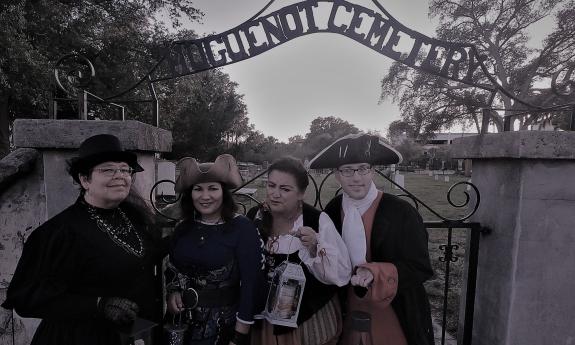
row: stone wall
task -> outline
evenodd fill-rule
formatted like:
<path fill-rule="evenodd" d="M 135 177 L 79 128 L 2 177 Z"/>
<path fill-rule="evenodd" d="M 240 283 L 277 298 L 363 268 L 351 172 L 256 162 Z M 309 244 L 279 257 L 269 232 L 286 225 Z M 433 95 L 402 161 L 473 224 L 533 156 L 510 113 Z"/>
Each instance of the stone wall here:
<path fill-rule="evenodd" d="M 0 168 L 3 173 L 0 184 L 5 186 L 0 192 L 0 301 L 4 301 L 6 289 L 9 283 L 17 261 L 20 257 L 25 239 L 33 230 L 45 220 L 46 206 L 42 160 L 36 150 L 18 149 L 0 161 Z M 33 319 L 21 319 L 16 317 L 14 327 L 16 344 L 20 345 L 29 344 L 33 334 L 25 330 L 33 330 L 37 327 L 38 321 Z M 3 330 L 0 334 L 0 344 L 12 345 L 13 341 L 12 332 L 12 312 L 0 307 L 0 326 Z M 22 155 L 23 150 L 27 150 L 28 154 Z M 8 172 L 12 172 L 8 177 Z"/>
<path fill-rule="evenodd" d="M 106 133 L 116 135 L 122 141 L 123 148 L 137 152 L 139 162 L 146 171 L 136 174 L 134 188 L 147 200 L 151 189 L 156 180 L 156 153 L 171 151 L 171 132 L 134 121 L 90 121 L 68 120 L 16 120 L 14 124 L 14 140 L 17 150 L 0 161 L 0 301 L 4 300 L 6 290 L 21 254 L 23 244 L 29 234 L 39 225 L 55 215 L 74 202 L 79 194 L 79 185 L 75 184 L 67 171 L 67 160 L 72 157 L 83 140 L 93 135 Z M 38 322 L 33 319 L 21 319 L 14 312 L 14 334 L 12 334 L 12 312 L 0 308 L 0 345 L 29 344 Z"/>

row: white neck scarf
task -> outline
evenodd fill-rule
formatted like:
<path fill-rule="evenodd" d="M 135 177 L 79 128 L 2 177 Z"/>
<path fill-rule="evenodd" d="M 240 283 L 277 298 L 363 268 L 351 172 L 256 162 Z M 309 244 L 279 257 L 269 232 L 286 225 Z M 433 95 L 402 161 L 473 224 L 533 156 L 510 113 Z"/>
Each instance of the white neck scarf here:
<path fill-rule="evenodd" d="M 361 216 L 367 211 L 377 197 L 378 193 L 375 184 L 372 182 L 367 194 L 362 200 L 356 200 L 350 197 L 343 191 L 343 197 L 342 206 L 344 214 L 344 218 L 342 228 L 342 237 L 348 249 L 351 261 L 353 267 L 366 262 L 366 235 L 365 230 Z"/>

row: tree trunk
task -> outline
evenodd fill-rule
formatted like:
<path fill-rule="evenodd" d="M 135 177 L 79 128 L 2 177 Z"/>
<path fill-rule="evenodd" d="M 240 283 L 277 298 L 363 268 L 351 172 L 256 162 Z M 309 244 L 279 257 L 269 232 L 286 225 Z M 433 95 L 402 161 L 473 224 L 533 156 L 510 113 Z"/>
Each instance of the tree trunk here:
<path fill-rule="evenodd" d="M 7 96 L 2 96 L 0 99 L 0 159 L 6 156 L 10 151 L 10 118 L 8 108 L 9 101 Z"/>

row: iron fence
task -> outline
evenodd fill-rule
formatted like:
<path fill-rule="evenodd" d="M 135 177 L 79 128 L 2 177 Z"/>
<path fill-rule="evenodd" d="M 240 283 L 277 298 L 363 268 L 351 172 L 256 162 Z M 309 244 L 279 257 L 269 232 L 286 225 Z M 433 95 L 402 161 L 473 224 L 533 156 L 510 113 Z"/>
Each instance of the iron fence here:
<path fill-rule="evenodd" d="M 450 205 L 456 208 L 465 208 L 469 210 L 464 216 L 456 219 L 447 218 L 437 212 L 404 187 L 399 185 L 385 172 L 375 169 L 377 173 L 391 184 L 400 189 L 403 194 L 397 195 L 409 199 L 418 210 L 425 208 L 439 219 L 438 221 L 424 221 L 428 233 L 438 233 L 443 238 L 438 241 L 434 240 L 429 242 L 430 252 L 438 255 L 432 255 L 432 264 L 436 273 L 430 284 L 425 284 L 431 299 L 436 299 L 440 303 L 432 303 L 432 312 L 440 321 L 441 330 L 435 334 L 437 342 L 442 345 L 451 344 L 451 333 L 455 333 L 459 344 L 470 345 L 472 337 L 474 305 L 480 237 L 484 234 L 489 233 L 489 229 L 482 227 L 480 223 L 467 221 L 476 211 L 480 203 L 480 194 L 476 187 L 470 182 L 460 182 L 451 186 L 447 194 L 447 199 Z M 252 184 L 260 183 L 261 189 L 266 187 L 259 182 L 267 176 L 267 169 L 256 175 L 234 191 L 242 212 L 246 213 L 250 207 L 262 203 L 253 193 L 245 193 L 246 187 Z M 164 180 L 156 182 L 150 193 L 150 198 L 157 212 L 168 220 L 166 225 L 173 226 L 178 219 L 166 213 L 156 205 L 176 205 L 180 197 L 167 199 L 161 196 L 154 195 L 156 188 L 162 183 L 174 183 L 173 181 Z M 323 209 L 321 197 L 326 181 L 334 172 L 329 171 L 318 185 L 314 177 L 315 173 L 308 174 L 315 197 L 314 206 Z M 451 195 L 456 187 L 465 184 L 468 189 L 464 191 L 465 201 L 458 203 L 453 202 Z M 440 295 L 429 293 L 438 283 L 441 291 Z M 453 266 L 457 263 L 457 275 L 453 278 Z M 337 189 L 334 196 L 342 190 Z"/>

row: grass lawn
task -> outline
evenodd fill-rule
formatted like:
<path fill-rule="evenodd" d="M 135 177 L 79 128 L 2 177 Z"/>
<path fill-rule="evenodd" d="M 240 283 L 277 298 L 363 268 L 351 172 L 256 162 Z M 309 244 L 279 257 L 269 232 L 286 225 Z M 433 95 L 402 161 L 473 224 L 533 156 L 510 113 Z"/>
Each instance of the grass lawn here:
<path fill-rule="evenodd" d="M 445 176 L 439 175 L 437 181 L 434 177 L 413 173 L 403 173 L 405 181 L 404 187 L 422 202 L 444 217 L 454 219 L 462 217 L 470 211 L 466 208 L 456 208 L 450 205 L 447 199 L 448 190 L 453 184 L 468 180 L 468 178 L 460 175 L 449 175 L 449 181 L 445 182 Z M 435 229 L 429 228 L 429 247 L 432 264 L 435 272 L 434 278 L 425 284 L 432 304 L 432 311 L 434 318 L 440 322 L 443 318 L 441 313 L 443 304 L 445 270 L 445 263 L 438 259 L 444 255 L 439 246 L 447 243 L 447 229 Z M 455 336 L 457 329 L 460 289 L 462 285 L 462 277 L 464 261 L 464 253 L 467 229 L 454 229 L 452 241 L 459 248 L 453 252 L 458 258 L 457 262 L 452 262 L 450 266 L 450 284 L 448 298 L 447 331 Z M 326 180 L 322 190 L 321 200 L 323 207 L 335 195 L 339 187 L 333 175 Z M 388 193 L 392 193 L 397 195 L 406 193 L 393 187 L 390 182 L 378 175 L 375 180 L 377 187 Z M 245 187 L 258 189 L 253 196 L 258 200 L 265 200 L 265 180 L 260 178 Z M 458 187 L 452 192 L 452 201 L 456 204 L 462 204 L 465 200 L 466 184 Z M 424 221 L 436 221 L 441 220 L 421 204 L 419 209 Z M 315 200 L 315 192 L 314 187 L 311 182 L 306 193 L 306 202 L 313 204 Z M 321 174 L 312 174 L 314 179 L 319 187 L 325 175 Z M 257 204 L 241 197 L 247 209 Z"/>

